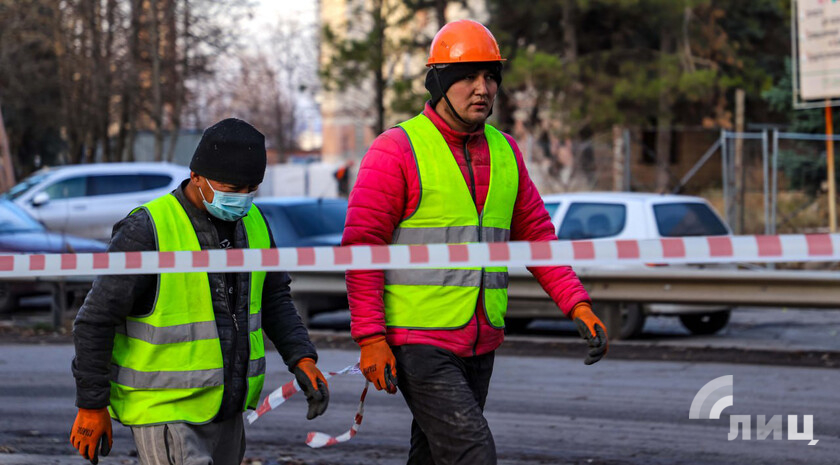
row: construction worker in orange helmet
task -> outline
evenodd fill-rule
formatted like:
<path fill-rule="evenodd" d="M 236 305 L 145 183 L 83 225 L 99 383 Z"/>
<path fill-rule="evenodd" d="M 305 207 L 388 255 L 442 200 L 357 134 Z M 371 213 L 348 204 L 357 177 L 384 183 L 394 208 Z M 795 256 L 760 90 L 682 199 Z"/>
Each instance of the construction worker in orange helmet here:
<path fill-rule="evenodd" d="M 486 124 L 502 79 L 502 59 L 497 42 L 489 30 L 477 21 L 463 20 L 446 24 L 432 40 L 425 86 L 432 96 L 422 113 L 384 132 L 375 140 L 361 162 L 357 180 L 349 199 L 342 245 L 378 245 L 522 241 L 539 242 L 557 240 L 553 226 L 539 194 L 527 171 L 522 154 L 512 137 Z M 378 390 L 402 394 L 413 416 L 408 464 L 467 465 L 494 465 L 497 461 L 494 439 L 483 413 L 496 353 L 504 338 L 508 275 L 506 267 L 472 267 L 466 262 L 460 266 L 417 270 L 348 270 L 346 280 L 351 316 L 351 335 L 361 348 L 360 369 Z M 608 352 L 606 327 L 592 312 L 590 299 L 573 270 L 565 265 L 529 268 L 563 314 L 574 321 L 590 348 L 585 364 L 595 363 Z"/>
<path fill-rule="evenodd" d="M 501 55 L 499 47 L 492 33 L 480 23 L 470 20 L 460 20 L 445 25 L 435 36 L 430 48 L 430 54 L 426 65 L 430 70 L 426 77 L 426 87 L 430 92 L 432 97 L 431 102 L 434 107 L 443 98 L 452 117 L 468 126 L 473 126 L 479 121 L 467 121 L 454 107 L 446 91 L 451 85 L 470 73 L 483 69 L 490 72 L 497 86 L 501 85 L 502 73 L 502 62 L 506 61 Z M 484 119 L 492 113 L 492 105 L 488 105 L 487 112 Z"/>

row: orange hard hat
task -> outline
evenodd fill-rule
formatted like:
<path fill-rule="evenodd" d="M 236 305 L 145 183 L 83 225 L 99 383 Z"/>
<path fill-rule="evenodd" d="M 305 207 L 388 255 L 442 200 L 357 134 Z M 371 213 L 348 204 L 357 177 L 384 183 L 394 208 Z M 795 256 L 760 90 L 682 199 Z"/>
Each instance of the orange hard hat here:
<path fill-rule="evenodd" d="M 428 67 L 439 64 L 444 64 L 470 62 L 497 62 L 506 61 L 501 56 L 498 44 L 491 32 L 481 23 L 471 20 L 459 20 L 447 24 L 440 29 L 433 39 L 430 49 L 430 54 L 426 66 Z"/>

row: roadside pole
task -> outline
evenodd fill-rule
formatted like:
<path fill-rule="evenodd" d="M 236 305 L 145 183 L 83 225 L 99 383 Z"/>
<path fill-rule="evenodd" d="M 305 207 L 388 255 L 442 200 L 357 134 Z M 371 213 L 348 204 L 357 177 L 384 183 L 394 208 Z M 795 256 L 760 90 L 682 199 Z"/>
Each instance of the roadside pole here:
<path fill-rule="evenodd" d="M 793 103 L 794 109 L 811 109 L 824 108 L 825 118 L 829 229 L 831 233 L 837 232 L 836 184 L 835 173 L 832 112 L 830 107 L 840 105 L 840 41 L 836 40 L 836 24 L 840 23 L 840 3 L 820 0 L 791 0 L 791 23 Z"/>
<path fill-rule="evenodd" d="M 64 320 L 64 316 L 67 310 L 67 286 L 64 278 L 60 278 L 54 283 L 53 288 L 51 307 L 52 313 L 52 322 L 53 330 L 57 331 L 63 326 Z"/>
<path fill-rule="evenodd" d="M 743 145 L 744 145 L 745 115 L 745 91 L 742 89 L 736 89 L 735 133 L 734 154 L 733 160 L 734 164 L 733 176 L 734 192 L 732 205 L 734 222 L 729 223 L 734 228 L 738 234 L 743 234 L 745 227 L 745 177 Z"/>
<path fill-rule="evenodd" d="M 836 181 L 834 161 L 833 124 L 830 101 L 827 100 L 825 110 L 826 146 L 827 150 L 827 165 L 828 197 L 829 227 L 830 233 L 835 233 L 837 229 L 836 194 Z"/>

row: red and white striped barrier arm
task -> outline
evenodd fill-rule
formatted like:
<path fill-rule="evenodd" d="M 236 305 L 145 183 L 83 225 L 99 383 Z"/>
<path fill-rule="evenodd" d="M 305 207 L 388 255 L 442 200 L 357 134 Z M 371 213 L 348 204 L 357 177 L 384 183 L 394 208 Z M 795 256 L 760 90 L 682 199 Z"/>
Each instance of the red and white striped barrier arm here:
<path fill-rule="evenodd" d="M 80 276 L 114 274 L 152 274 L 176 272 L 315 271 L 343 271 L 349 269 L 400 269 L 463 266 L 543 266 L 554 265 L 587 266 L 655 263 L 660 264 L 749 262 L 754 263 L 840 261 L 840 234 L 809 235 L 684 237 L 644 240 L 611 240 L 410 245 L 261 249 L 237 249 L 167 252 L 135 252 L 56 254 L 0 254 L 0 278 L 51 276 Z"/>

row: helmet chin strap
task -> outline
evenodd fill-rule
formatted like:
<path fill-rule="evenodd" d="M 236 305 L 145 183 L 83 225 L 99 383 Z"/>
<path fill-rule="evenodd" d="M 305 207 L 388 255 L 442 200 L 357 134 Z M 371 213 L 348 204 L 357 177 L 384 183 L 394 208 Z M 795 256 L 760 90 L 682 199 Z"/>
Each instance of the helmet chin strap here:
<path fill-rule="evenodd" d="M 438 87 L 442 94 L 444 99 L 450 110 L 455 116 L 457 119 L 469 127 L 473 125 L 462 118 L 451 103 L 443 89 L 441 84 L 436 66 L 431 67 Z"/>

